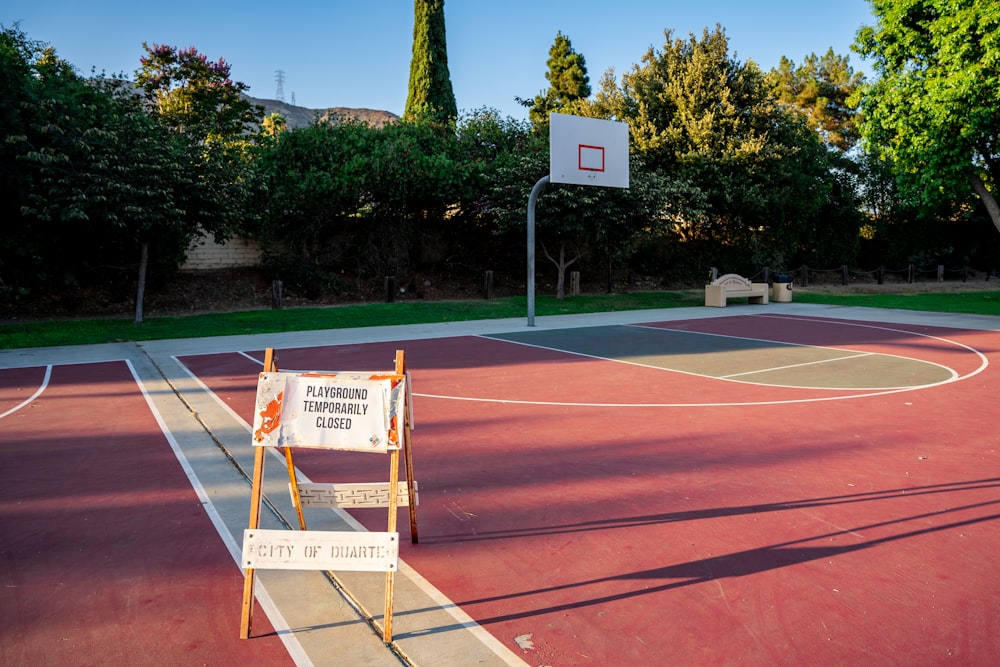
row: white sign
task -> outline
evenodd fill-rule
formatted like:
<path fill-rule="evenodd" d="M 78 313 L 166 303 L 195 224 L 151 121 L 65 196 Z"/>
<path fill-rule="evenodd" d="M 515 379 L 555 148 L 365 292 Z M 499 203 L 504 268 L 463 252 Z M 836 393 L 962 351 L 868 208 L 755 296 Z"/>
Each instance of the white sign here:
<path fill-rule="evenodd" d="M 627 123 L 555 113 L 550 115 L 550 182 L 557 183 L 629 188 L 628 127 Z"/>
<path fill-rule="evenodd" d="M 253 443 L 257 446 L 318 448 L 384 453 L 400 447 L 405 395 L 405 376 L 274 372 L 260 373 L 254 414 Z"/>
<path fill-rule="evenodd" d="M 398 532 L 301 531 L 249 529 L 244 532 L 242 556 L 242 568 L 247 569 L 275 569 L 392 572 L 397 570 L 399 545 Z"/>

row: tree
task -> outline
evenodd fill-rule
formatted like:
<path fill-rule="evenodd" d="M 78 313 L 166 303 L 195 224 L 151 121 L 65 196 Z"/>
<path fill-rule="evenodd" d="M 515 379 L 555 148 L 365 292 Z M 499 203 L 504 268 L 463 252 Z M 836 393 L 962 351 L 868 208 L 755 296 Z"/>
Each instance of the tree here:
<path fill-rule="evenodd" d="M 4 164 L 11 157 L 20 177 L 10 192 L 19 223 L 4 233 L 2 279 L 21 295 L 31 291 L 82 287 L 99 282 L 121 284 L 120 268 L 135 248 L 135 237 L 141 230 L 161 219 L 176 219 L 178 212 L 176 193 L 183 188 L 183 160 L 165 128 L 144 114 L 139 100 L 124 81 L 104 77 L 84 79 L 50 47 L 29 41 L 17 31 L 5 31 L 0 39 L 4 58 L 11 58 L 9 73 L 19 72 L 20 84 L 8 79 L 6 100 L 21 110 L 5 123 Z M 170 226 L 155 235 L 171 262 L 183 251 L 187 239 Z"/>
<path fill-rule="evenodd" d="M 289 247 L 297 255 L 300 269 L 296 271 L 289 261 L 279 261 L 283 281 L 303 282 L 292 273 L 320 276 L 347 271 L 360 277 L 401 275 L 419 261 L 421 240 L 460 213 L 460 203 L 473 200 L 473 181 L 479 179 L 490 144 L 499 151 L 507 142 L 502 132 L 484 121 L 478 124 L 478 146 L 471 130 L 461 129 L 462 141 L 455 133 L 441 132 L 433 123 L 392 123 L 378 129 L 354 120 L 335 123 L 318 122 L 304 128 L 284 132 L 262 150 L 261 165 L 267 178 L 266 217 L 262 232 L 269 245 Z M 314 283 L 322 287 L 323 277 Z"/>
<path fill-rule="evenodd" d="M 814 53 L 808 55 L 802 64 L 797 66 L 793 61 L 783 56 L 777 69 L 772 70 L 767 77 L 768 82 L 774 87 L 780 104 L 805 116 L 809 126 L 817 132 L 826 144 L 842 152 L 850 150 L 857 142 L 857 111 L 849 101 L 864 80 L 863 74 L 852 69 L 848 57 L 836 55 L 831 47 L 821 58 Z"/>
<path fill-rule="evenodd" d="M 160 226 L 173 226 L 191 237 L 210 232 L 220 242 L 243 224 L 252 179 L 247 159 L 247 146 L 250 139 L 249 131 L 261 123 L 263 110 L 241 97 L 247 86 L 230 78 L 230 65 L 222 59 L 212 62 L 193 47 L 182 49 L 169 46 L 142 43 L 146 54 L 140 60 L 140 68 L 136 71 L 135 86 L 143 91 L 148 112 L 182 142 L 187 160 L 186 169 L 190 176 L 185 189 L 178 193 L 179 216 L 176 220 L 158 219 Z M 144 225 L 138 230 L 141 248 L 136 305 L 136 322 L 142 322 L 142 299 L 145 287 L 145 269 L 151 242 L 157 231 L 156 226 Z"/>
<path fill-rule="evenodd" d="M 529 119 L 535 124 L 547 124 L 550 112 L 561 112 L 572 113 L 578 102 L 589 97 L 591 90 L 584 56 L 574 50 L 569 38 L 559 31 L 549 52 L 549 57 L 547 61 L 548 70 L 545 75 L 550 84 L 548 89 L 535 96 L 534 100 L 516 99 L 521 105 L 529 108 Z"/>
<path fill-rule="evenodd" d="M 719 26 L 682 40 L 666 30 L 663 50 L 649 49 L 641 63 L 622 76 L 620 87 L 610 72 L 602 78 L 601 88 L 588 105 L 588 115 L 628 121 L 632 147 L 652 169 L 662 171 L 695 187 L 706 197 L 702 215 L 676 221 L 674 234 L 685 241 L 713 241 L 720 252 L 731 248 L 730 257 L 717 257 L 715 261 L 733 263 L 738 259 L 749 264 L 780 266 L 790 261 L 805 236 L 801 230 L 816 222 L 830 189 L 828 159 L 819 139 L 806 125 L 779 106 L 762 72 L 753 62 L 741 63 L 730 55 L 725 31 Z"/>
<path fill-rule="evenodd" d="M 444 0 L 414 0 L 414 31 L 408 93 L 403 119 L 408 120 L 426 119 L 445 123 L 454 122 L 458 115 L 456 102 L 451 83 L 448 65 L 444 9 Z"/>
<path fill-rule="evenodd" d="M 32 41 L 16 26 L 0 30 L 0 216 L 6 221 L 20 220 L 23 198 L 30 182 L 24 166 L 19 163 L 28 149 L 28 125 L 31 111 L 37 100 L 37 81 L 34 76 L 33 63 L 43 47 Z M 35 242 L 24 225 L 7 224 L 0 238 L 0 298 L 14 299 L 29 292 L 42 272 L 37 265 L 38 254 L 34 246 Z"/>
<path fill-rule="evenodd" d="M 948 201 L 956 211 L 966 198 L 965 193 L 974 193 L 984 205 L 995 227 L 1000 231 L 1000 208 L 995 197 L 1000 183 L 1000 67 L 1000 14 L 993 0 L 871 0 L 877 24 L 863 27 L 854 47 L 863 57 L 872 59 L 877 79 L 860 90 L 863 141 L 876 148 L 896 165 L 901 190 L 918 198 L 928 210 Z"/>
<path fill-rule="evenodd" d="M 260 123 L 263 112 L 261 107 L 251 104 L 242 95 L 250 87 L 230 78 L 231 67 L 223 58 L 213 62 L 193 47 L 183 49 L 154 43 L 151 47 L 145 41 L 142 46 L 146 54 L 140 58 L 140 67 L 136 72 L 135 86 L 142 90 L 151 111 L 176 132 L 188 136 L 196 142 L 230 141 L 253 129 Z"/>

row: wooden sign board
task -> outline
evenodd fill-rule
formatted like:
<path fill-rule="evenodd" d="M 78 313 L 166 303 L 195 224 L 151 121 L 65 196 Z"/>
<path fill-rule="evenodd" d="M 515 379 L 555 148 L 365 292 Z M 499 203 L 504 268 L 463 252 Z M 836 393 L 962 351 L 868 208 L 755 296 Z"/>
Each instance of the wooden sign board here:
<path fill-rule="evenodd" d="M 249 524 L 244 536 L 242 559 L 245 572 L 240 638 L 251 637 L 256 569 L 274 569 L 384 572 L 386 584 L 385 611 L 382 630 L 384 642 L 391 643 L 394 576 L 398 566 L 400 535 L 396 532 L 397 506 L 409 505 L 411 542 L 418 542 L 416 517 L 417 485 L 413 477 L 411 434 L 412 412 L 408 377 L 403 350 L 396 350 L 395 372 L 279 372 L 273 348 L 265 349 L 264 372 L 259 375 L 252 436 L 254 457 Z M 354 484 L 299 484 L 292 455 L 294 447 L 386 453 L 390 456 L 389 482 Z M 290 490 L 299 523 L 299 531 L 260 529 L 266 447 L 284 448 Z M 307 531 L 302 505 L 326 507 L 388 507 L 387 532 Z M 399 479 L 399 455 L 404 459 L 405 481 Z"/>
<path fill-rule="evenodd" d="M 397 570 L 399 547 L 399 534 L 394 532 L 298 531 L 249 529 L 244 531 L 243 554 L 243 568 L 273 569 L 392 572 Z"/>
<path fill-rule="evenodd" d="M 400 448 L 400 429 L 406 395 L 406 379 L 404 375 L 376 375 L 273 372 L 263 372 L 259 376 L 253 427 L 253 445 L 264 447 L 300 447 L 383 453 Z"/>

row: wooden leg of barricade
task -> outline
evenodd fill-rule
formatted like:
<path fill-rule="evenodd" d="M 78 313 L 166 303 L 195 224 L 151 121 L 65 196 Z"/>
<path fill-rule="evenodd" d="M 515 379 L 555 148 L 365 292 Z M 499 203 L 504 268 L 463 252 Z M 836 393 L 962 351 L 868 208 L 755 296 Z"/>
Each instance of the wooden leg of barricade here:
<path fill-rule="evenodd" d="M 414 480 L 414 475 L 412 455 L 412 449 L 410 439 L 410 426 L 408 420 L 404 432 L 403 450 L 405 473 L 407 482 L 408 498 L 408 509 L 411 543 L 417 544 L 419 539 L 418 533 L 417 516 L 417 499 L 416 484 Z"/>
<path fill-rule="evenodd" d="M 299 490 L 297 482 L 297 477 L 293 460 L 291 448 L 286 446 L 284 450 L 290 483 L 290 493 L 297 516 L 300 530 L 306 530 L 307 528 L 303 513 L 301 500 L 299 494 Z"/>
<path fill-rule="evenodd" d="M 392 533 L 397 531 L 398 486 L 399 470 L 399 449 L 391 450 L 390 457 L 389 509 L 387 532 Z M 395 571 L 386 572 L 385 591 L 385 607 L 383 631 L 383 642 L 389 644 L 392 640 L 392 625 L 394 582 Z"/>
<path fill-rule="evenodd" d="M 250 515 L 248 525 L 249 530 L 254 530 L 259 527 L 265 447 L 255 447 L 254 472 L 252 482 Z M 252 567 L 245 570 L 245 577 L 242 607 L 240 637 L 245 640 L 250 636 L 254 603 L 254 593 L 255 571 Z"/>
<path fill-rule="evenodd" d="M 403 459 L 408 495 L 408 507 L 411 541 L 414 545 L 418 543 L 417 508 L 417 495 L 414 477 L 411 439 L 412 419 L 412 407 L 408 395 L 406 403 L 406 409 L 403 419 L 402 439 Z M 405 354 L 403 350 L 397 350 L 395 358 L 395 374 L 407 376 L 407 383 L 409 383 L 405 360 Z"/>
<path fill-rule="evenodd" d="M 255 530 L 259 528 L 262 497 L 262 484 L 265 460 L 265 447 L 254 447 L 254 468 L 252 477 L 251 502 L 248 525 L 248 530 Z M 254 598 L 255 570 L 248 567 L 245 571 L 244 594 L 243 592 L 240 637 L 244 639 L 249 638 L 251 633 Z M 263 369 L 268 372 L 277 371 L 277 361 L 272 348 L 266 348 Z"/>

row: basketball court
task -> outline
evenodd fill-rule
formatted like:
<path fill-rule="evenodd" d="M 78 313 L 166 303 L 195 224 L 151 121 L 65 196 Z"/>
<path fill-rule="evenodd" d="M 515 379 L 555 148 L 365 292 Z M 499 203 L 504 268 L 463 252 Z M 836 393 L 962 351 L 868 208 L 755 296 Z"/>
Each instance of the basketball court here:
<path fill-rule="evenodd" d="M 543 318 L 534 328 L 512 320 L 0 352 L 0 442 L 6 455 L 1 474 L 2 664 L 126 664 L 153 656 L 160 663 L 265 664 L 749 664 L 991 664 L 999 653 L 996 550 L 1000 549 L 1000 443 L 994 420 L 1000 353 L 996 318 L 780 304 Z M 275 348 L 282 371 L 388 369 L 397 350 L 405 350 L 412 381 L 414 469 L 419 485 L 419 544 L 410 544 L 403 507 L 391 646 L 382 644 L 383 578 L 370 572 L 261 571 L 252 638 L 239 640 L 242 532 L 247 526 L 253 453 L 250 435 L 257 381 L 266 347 Z M 296 450 L 295 462 L 300 480 L 354 482 L 386 477 L 386 458 L 364 453 Z M 296 527 L 283 456 L 273 455 L 264 474 L 266 528 Z M 306 509 L 310 530 L 385 531 L 385 510 Z"/>

